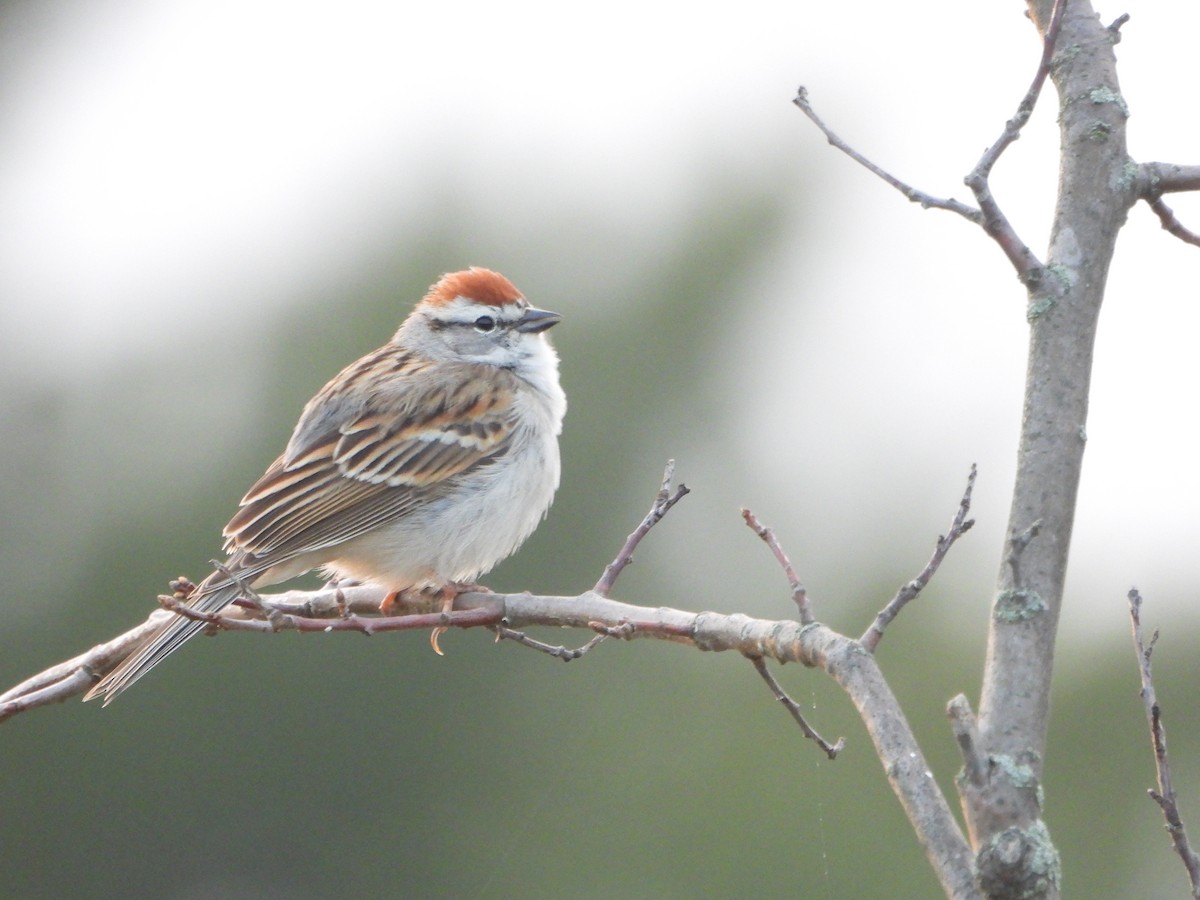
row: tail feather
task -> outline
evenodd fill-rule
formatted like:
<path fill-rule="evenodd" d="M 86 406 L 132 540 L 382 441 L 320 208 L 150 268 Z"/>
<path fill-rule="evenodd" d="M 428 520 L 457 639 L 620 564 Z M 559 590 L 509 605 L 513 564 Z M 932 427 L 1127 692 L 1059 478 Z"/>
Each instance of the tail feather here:
<path fill-rule="evenodd" d="M 205 622 L 177 615 L 169 620 L 90 690 L 84 697 L 85 701 L 104 696 L 103 706 L 107 705 L 149 671 L 205 627 Z M 219 572 L 211 575 L 200 584 L 187 601 L 190 607 L 203 613 L 217 613 L 246 591 L 239 583 L 231 581 L 228 574 Z"/>

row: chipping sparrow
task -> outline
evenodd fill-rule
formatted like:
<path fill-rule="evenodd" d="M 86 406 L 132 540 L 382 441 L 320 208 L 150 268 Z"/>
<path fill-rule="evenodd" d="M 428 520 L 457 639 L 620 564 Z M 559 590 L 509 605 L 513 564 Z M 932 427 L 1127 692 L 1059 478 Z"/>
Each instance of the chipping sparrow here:
<path fill-rule="evenodd" d="M 306 405 L 284 452 L 249 490 L 224 532 L 228 557 L 222 568 L 207 577 L 187 600 L 194 609 L 216 613 L 245 590 L 276 584 L 318 567 L 331 577 L 373 582 L 390 590 L 384 609 L 405 589 L 437 592 L 448 610 L 457 592 L 517 549 L 544 517 L 560 480 L 558 437 L 567 402 L 558 379 L 558 357 L 543 333 L 559 321 L 560 315 L 531 307 L 506 277 L 483 268 L 443 275 L 408 316 L 389 343 L 345 368 Z M 204 623 L 179 616 L 168 621 L 91 690 L 84 699 L 105 695 L 105 705 L 204 627 Z"/>

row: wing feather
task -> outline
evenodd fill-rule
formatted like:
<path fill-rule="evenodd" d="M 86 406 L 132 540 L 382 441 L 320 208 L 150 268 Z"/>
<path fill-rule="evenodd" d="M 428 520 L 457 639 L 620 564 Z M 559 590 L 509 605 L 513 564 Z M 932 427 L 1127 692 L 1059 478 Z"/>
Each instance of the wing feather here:
<path fill-rule="evenodd" d="M 402 517 L 454 486 L 469 470 L 488 465 L 506 451 L 514 430 L 512 373 L 490 367 L 445 364 L 443 373 L 425 361 L 407 367 L 395 358 L 399 351 L 385 347 L 341 373 L 306 407 L 287 449 L 246 493 L 238 512 L 225 528 L 226 550 L 246 554 L 246 562 L 260 571 L 300 555 L 333 546 Z M 371 365 L 385 377 L 385 390 L 369 393 L 363 403 L 347 402 L 342 387 L 369 378 Z"/>

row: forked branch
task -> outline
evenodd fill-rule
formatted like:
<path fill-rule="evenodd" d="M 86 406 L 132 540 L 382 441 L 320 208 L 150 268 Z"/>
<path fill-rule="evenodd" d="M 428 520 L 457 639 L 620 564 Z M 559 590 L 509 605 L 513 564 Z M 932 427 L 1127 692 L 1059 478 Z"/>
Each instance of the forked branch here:
<path fill-rule="evenodd" d="M 935 208 L 953 212 L 978 225 L 998 244 L 1016 270 L 1021 281 L 1031 289 L 1041 283 L 1043 265 L 1032 251 L 1019 237 L 992 194 L 989 181 L 991 170 L 1009 145 L 1018 139 L 1033 111 L 1052 66 L 1055 46 L 1061 29 L 1066 0 L 1056 0 L 1049 25 L 1044 36 L 1042 56 L 1030 86 L 1018 105 L 1016 113 L 1007 121 L 1001 134 L 985 151 L 964 181 L 974 194 L 978 207 L 950 198 L 939 198 L 917 189 L 896 177 L 857 151 L 835 133 L 816 113 L 809 100 L 807 89 L 801 86 L 793 102 L 822 132 L 831 144 L 923 208 Z"/>

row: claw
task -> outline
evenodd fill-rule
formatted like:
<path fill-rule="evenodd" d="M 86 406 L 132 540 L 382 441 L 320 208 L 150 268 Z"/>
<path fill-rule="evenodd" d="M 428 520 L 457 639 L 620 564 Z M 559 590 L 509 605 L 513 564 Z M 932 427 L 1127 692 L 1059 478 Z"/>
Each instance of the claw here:
<path fill-rule="evenodd" d="M 440 590 L 442 601 L 442 615 L 447 616 L 452 610 L 457 595 L 462 592 L 458 585 L 448 585 Z M 431 647 L 438 656 L 445 656 L 439 645 L 439 637 L 449 629 L 445 626 L 439 626 L 432 630 L 430 636 Z"/>

